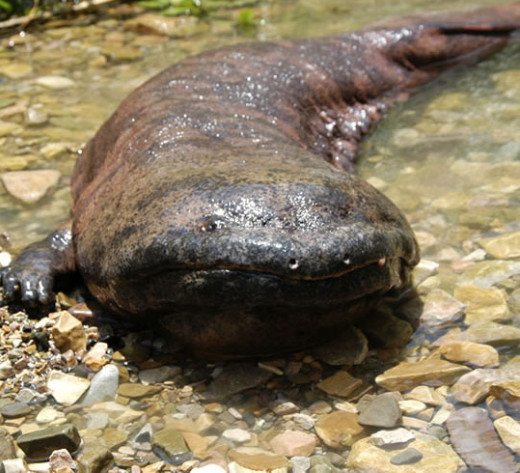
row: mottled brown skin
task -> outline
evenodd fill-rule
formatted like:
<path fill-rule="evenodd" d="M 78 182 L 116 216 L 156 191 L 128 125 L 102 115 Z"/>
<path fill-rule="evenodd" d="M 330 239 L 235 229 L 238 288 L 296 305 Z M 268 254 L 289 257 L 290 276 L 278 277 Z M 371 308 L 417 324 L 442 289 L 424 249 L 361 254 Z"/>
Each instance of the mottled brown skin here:
<path fill-rule="evenodd" d="M 352 173 L 358 144 L 389 105 L 453 65 L 478 60 L 503 47 L 512 32 L 520 26 L 520 3 L 503 7 L 391 20 L 358 32 L 335 37 L 267 43 L 248 43 L 212 51 L 186 59 L 150 80 L 129 96 L 90 141 L 79 158 L 73 178 L 74 216 L 71 234 L 65 229 L 24 251 L 2 277 L 6 293 L 12 297 L 18 290 L 23 300 L 48 300 L 54 274 L 74 267 L 79 270 L 93 295 L 107 308 L 121 315 L 164 326 L 191 350 L 232 355 L 268 354 L 305 347 L 332 336 L 347 322 L 362 317 L 383 294 L 408 287 L 410 271 L 420 258 L 413 233 L 400 211 L 378 191 Z"/>

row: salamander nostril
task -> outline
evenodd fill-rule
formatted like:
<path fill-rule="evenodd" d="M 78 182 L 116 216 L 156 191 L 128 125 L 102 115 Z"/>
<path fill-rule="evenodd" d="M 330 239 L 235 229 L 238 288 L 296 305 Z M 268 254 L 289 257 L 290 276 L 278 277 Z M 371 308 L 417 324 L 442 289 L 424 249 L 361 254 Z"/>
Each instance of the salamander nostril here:
<path fill-rule="evenodd" d="M 298 269 L 299 265 L 299 263 L 297 259 L 295 258 L 290 258 L 289 261 L 289 267 L 291 270 L 295 270 Z"/>

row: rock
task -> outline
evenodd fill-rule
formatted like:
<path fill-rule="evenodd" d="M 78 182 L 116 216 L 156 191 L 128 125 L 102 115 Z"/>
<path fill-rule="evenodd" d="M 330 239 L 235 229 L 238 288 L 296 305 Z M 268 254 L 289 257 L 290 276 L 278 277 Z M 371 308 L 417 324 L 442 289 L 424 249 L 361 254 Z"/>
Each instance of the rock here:
<path fill-rule="evenodd" d="M 471 342 L 449 342 L 440 346 L 440 354 L 449 361 L 467 363 L 479 367 L 491 367 L 498 366 L 499 362 L 499 355 L 496 349 L 489 345 Z"/>
<path fill-rule="evenodd" d="M 192 16 L 169 17 L 163 15 L 145 14 L 129 20 L 125 23 L 125 27 L 139 33 L 161 35 L 173 38 L 183 38 L 203 31 L 207 29 L 207 25 Z"/>
<path fill-rule="evenodd" d="M 238 428 L 233 428 L 235 429 L 231 429 L 225 430 L 222 434 L 222 438 L 228 441 L 235 443 L 243 443 L 248 442 L 251 438 L 251 434 L 246 430 Z"/>
<path fill-rule="evenodd" d="M 513 473 L 518 471 L 513 455 L 502 445 L 486 411 L 478 407 L 466 407 L 453 412 L 446 423 L 452 443 L 456 451 L 464 460 L 469 467 L 478 471 L 484 471 L 492 473 Z"/>
<path fill-rule="evenodd" d="M 478 242 L 490 255 L 497 259 L 503 259 L 516 258 L 520 257 L 520 231 L 509 233 L 497 237 L 482 239 Z"/>
<path fill-rule="evenodd" d="M 65 449 L 57 449 L 52 452 L 50 456 L 49 461 L 50 471 L 53 472 L 58 473 L 59 470 L 64 471 L 60 469 L 68 469 L 71 471 L 76 470 L 77 466 L 76 462 L 73 459 L 69 451 Z"/>
<path fill-rule="evenodd" d="M 171 380 L 183 372 L 179 366 L 166 365 L 155 368 L 141 370 L 139 373 L 139 379 L 142 384 L 147 385 L 161 383 L 167 380 Z"/>
<path fill-rule="evenodd" d="M 90 387 L 81 401 L 82 404 L 86 405 L 90 405 L 97 402 L 110 400 L 114 400 L 119 386 L 119 369 L 114 365 L 110 364 L 103 367 L 92 379 L 90 383 Z"/>
<path fill-rule="evenodd" d="M 368 353 L 368 341 L 362 332 L 350 324 L 339 336 L 328 342 L 314 349 L 313 353 L 316 358 L 332 366 L 351 366 L 360 364 L 366 357 Z"/>
<path fill-rule="evenodd" d="M 317 387 L 328 394 L 343 397 L 347 397 L 360 387 L 362 386 L 362 380 L 359 379 L 352 376 L 346 371 L 337 371 L 334 375 L 320 382 Z"/>
<path fill-rule="evenodd" d="M 386 428 L 392 428 L 401 424 L 401 411 L 396 397 L 391 393 L 385 393 L 375 397 L 361 412 L 359 416 L 358 421 L 361 425 Z"/>
<path fill-rule="evenodd" d="M 74 317 L 67 311 L 60 311 L 55 324 L 52 329 L 52 334 L 55 345 L 63 352 L 68 350 L 79 351 L 86 348 L 87 341 L 87 337 L 81 321 Z"/>
<path fill-rule="evenodd" d="M 108 426 L 109 422 L 109 417 L 107 413 L 101 412 L 89 412 L 86 417 L 86 429 L 96 429 L 103 430 Z"/>
<path fill-rule="evenodd" d="M 117 394 L 127 397 L 132 398 L 141 398 L 147 396 L 151 396 L 160 392 L 162 388 L 159 386 L 147 386 L 136 383 L 122 383 L 117 390 Z"/>
<path fill-rule="evenodd" d="M 95 443 L 91 443 L 84 446 L 80 454 L 77 459 L 80 473 L 98 473 L 107 471 L 113 462 L 113 455 L 105 446 Z"/>
<path fill-rule="evenodd" d="M 39 423 L 44 424 L 48 424 L 61 417 L 64 417 L 64 414 L 56 409 L 50 406 L 46 406 L 39 411 L 35 419 Z"/>
<path fill-rule="evenodd" d="M 15 123 L 0 120 L 0 137 L 4 137 L 13 134 L 15 134 L 22 130 L 21 126 Z"/>
<path fill-rule="evenodd" d="M 193 419 L 196 419 L 205 412 L 205 410 L 203 406 L 196 404 L 178 404 L 176 407 L 178 411 L 184 414 Z"/>
<path fill-rule="evenodd" d="M 108 344 L 104 342 L 97 342 L 88 352 L 83 358 L 83 362 L 88 369 L 92 371 L 97 372 L 110 361 L 106 355 L 108 348 Z"/>
<path fill-rule="evenodd" d="M 271 403 L 270 407 L 274 413 L 280 416 L 288 415 L 293 414 L 299 411 L 299 407 L 292 402 L 278 400 Z"/>
<path fill-rule="evenodd" d="M 505 373 L 504 380 L 502 381 L 496 381 L 492 383 L 489 390 L 489 394 L 500 401 L 512 412 L 520 412 L 520 386 L 519 373 L 518 369 L 506 366 L 501 371 Z"/>
<path fill-rule="evenodd" d="M 12 258 L 11 254 L 6 251 L 0 251 L 0 269 L 8 266 L 11 264 Z"/>
<path fill-rule="evenodd" d="M 316 446 L 317 439 L 314 435 L 300 431 L 286 430 L 286 431 L 273 437 L 270 442 L 270 446 L 275 453 L 288 457 L 293 457 L 297 456 L 306 457 L 312 455 L 313 452 Z"/>
<path fill-rule="evenodd" d="M 11 196 L 27 204 L 33 204 L 43 198 L 51 188 L 57 185 L 61 175 L 59 171 L 53 170 L 27 170 L 23 171 L 13 171 L 4 173 L 0 176 L 7 191 Z"/>
<path fill-rule="evenodd" d="M 408 400 L 402 400 L 398 402 L 400 410 L 403 414 L 414 415 L 419 413 L 427 409 L 426 404 L 420 401 L 410 399 Z"/>
<path fill-rule="evenodd" d="M 29 76 L 32 72 L 32 65 L 24 62 L 15 62 L 8 64 L 2 64 L 1 70 L 0 74 L 10 79 L 19 79 Z"/>
<path fill-rule="evenodd" d="M 30 460 L 36 460 L 47 459 L 55 449 L 67 449 L 72 455 L 80 448 L 81 439 L 77 430 L 71 423 L 43 429 L 27 434 L 20 435 L 17 439 L 17 443 L 20 448 L 27 456 Z"/>
<path fill-rule="evenodd" d="M 195 457 L 204 458 L 207 456 L 207 451 L 209 444 L 208 438 L 202 436 L 192 432 L 181 432 L 186 443 L 189 449 Z"/>
<path fill-rule="evenodd" d="M 143 52 L 140 48 L 131 46 L 123 46 L 116 44 L 103 46 L 100 52 L 112 62 L 129 62 L 134 61 L 143 56 Z"/>
<path fill-rule="evenodd" d="M 465 305 L 442 289 L 434 289 L 428 293 L 424 300 L 424 305 L 421 316 L 421 323 L 434 328 L 452 325 L 462 319 L 464 312 Z"/>
<path fill-rule="evenodd" d="M 484 288 L 468 285 L 470 286 L 460 286 L 455 289 L 455 297 L 466 305 L 465 318 L 465 323 L 469 325 L 477 323 L 488 322 L 507 322 L 512 318 L 507 303 L 507 299 L 505 291 L 494 287 Z"/>
<path fill-rule="evenodd" d="M 238 447 L 229 451 L 228 456 L 231 461 L 229 468 L 230 473 L 244 472 L 244 467 L 246 470 L 261 471 L 275 473 L 286 473 L 289 464 L 286 458 L 280 455 L 254 447 Z M 237 468 L 238 465 L 243 468 Z"/>
<path fill-rule="evenodd" d="M 64 405 L 69 406 L 77 402 L 89 387 L 90 383 L 87 379 L 68 374 L 58 371 L 53 370 L 50 374 L 47 383 L 47 389 L 57 402 Z"/>
<path fill-rule="evenodd" d="M 336 411 L 320 418 L 316 423 L 315 428 L 316 432 L 322 441 L 331 448 L 344 448 L 350 446 L 364 434 L 364 428 L 358 422 L 357 415 L 353 413 L 341 411 Z"/>
<path fill-rule="evenodd" d="M 393 449 L 398 448 L 404 448 L 411 442 L 415 440 L 416 436 L 410 431 L 404 428 L 399 428 L 391 430 L 381 430 L 371 435 L 373 445 L 380 447 L 389 447 Z"/>
<path fill-rule="evenodd" d="M 40 107 L 36 106 L 31 106 L 26 109 L 25 118 L 27 125 L 32 126 L 37 126 L 42 125 L 48 121 L 49 117 L 47 113 Z"/>
<path fill-rule="evenodd" d="M 102 438 L 104 443 L 109 450 L 113 450 L 115 448 L 120 446 L 125 443 L 128 438 L 128 433 L 124 431 L 113 427 L 109 427 L 104 430 Z"/>
<path fill-rule="evenodd" d="M 0 362 L 0 380 L 8 379 L 9 378 L 15 374 L 15 372 L 11 362 L 9 359 L 7 359 Z"/>
<path fill-rule="evenodd" d="M 75 82 L 67 77 L 59 76 L 39 76 L 35 81 L 35 83 L 42 86 L 46 88 L 57 90 L 63 89 L 75 86 Z"/>
<path fill-rule="evenodd" d="M 32 411 L 32 407 L 24 403 L 16 402 L 10 402 L 1 406 L 0 407 L 0 414 L 6 419 L 11 419 L 28 416 Z"/>
<path fill-rule="evenodd" d="M 16 449 L 15 445 L 14 440 L 7 430 L 1 427 L 0 428 L 0 461 L 5 460 L 12 459 L 16 458 Z"/>
<path fill-rule="evenodd" d="M 44 403 L 47 399 L 46 395 L 37 391 L 33 389 L 27 388 L 23 388 L 16 394 L 15 399 L 17 402 L 21 402 L 27 404 L 39 404 Z"/>
<path fill-rule="evenodd" d="M 507 378 L 509 375 L 502 371 L 497 369 L 476 369 L 460 377 L 460 378 L 452 387 L 451 391 L 454 398 L 461 402 L 464 402 L 468 404 L 475 404 L 481 402 L 489 393 L 491 385 Z"/>
<path fill-rule="evenodd" d="M 413 388 L 421 384 L 427 384 L 435 386 L 443 384 L 448 385 L 453 384 L 458 377 L 471 370 L 467 367 L 435 358 L 429 358 L 415 363 L 403 362 L 379 375 L 375 380 L 377 384 L 389 391 L 405 391 Z"/>
<path fill-rule="evenodd" d="M 415 448 L 409 448 L 391 457 L 390 462 L 394 465 L 409 465 L 414 464 L 418 462 L 423 458 L 423 454 Z"/>
<path fill-rule="evenodd" d="M 357 473 L 433 473 L 437 472 L 448 473 L 458 473 L 465 466 L 450 446 L 434 437 L 426 434 L 416 433 L 416 439 L 401 449 L 384 449 L 375 445 L 374 440 L 370 437 L 360 440 L 353 445 L 347 460 L 347 466 Z M 394 464 L 396 456 L 408 450 L 412 451 L 406 454 L 404 459 L 415 460 L 414 464 L 402 464 L 403 457 L 396 457 L 400 464 Z M 419 454 L 423 456 L 419 460 Z"/>
<path fill-rule="evenodd" d="M 426 386 L 418 386 L 409 391 L 402 396 L 406 399 L 411 399 L 419 401 L 431 406 L 437 406 L 442 405 L 445 401 L 444 397 L 442 396 L 436 391 L 432 387 Z"/>
<path fill-rule="evenodd" d="M 292 473 L 306 473 L 311 467 L 311 462 L 310 458 L 306 457 L 302 457 L 296 456 L 291 458 L 291 469 Z"/>
<path fill-rule="evenodd" d="M 154 434 L 152 440 L 153 447 L 160 452 L 160 456 L 164 458 L 173 465 L 180 465 L 191 458 L 192 456 L 186 444 L 182 435 L 176 430 L 172 428 L 166 428 Z"/>
<path fill-rule="evenodd" d="M 271 378 L 272 373 L 247 363 L 240 363 L 238 364 L 230 364 L 226 366 L 218 376 L 210 385 L 206 397 L 209 399 L 223 399 L 246 390 L 265 384 Z"/>
<path fill-rule="evenodd" d="M 207 464 L 202 466 L 193 468 L 190 473 L 227 473 L 227 470 L 220 466 L 215 464 Z"/>
<path fill-rule="evenodd" d="M 477 263 L 468 268 L 461 276 L 459 282 L 460 285 L 474 285 L 482 287 L 489 287 L 514 275 L 520 273 L 520 262 L 515 261 L 493 260 L 486 260 Z"/>
<path fill-rule="evenodd" d="M 509 325 L 504 325 L 493 322 L 485 322 L 483 323 L 473 324 L 466 330 L 455 336 L 456 341 L 467 341 L 491 345 L 495 347 L 508 347 L 517 345 L 520 341 L 520 328 Z"/>
<path fill-rule="evenodd" d="M 509 416 L 504 416 L 494 421 L 494 426 L 504 444 L 517 455 L 520 454 L 520 423 Z"/>
<path fill-rule="evenodd" d="M 30 471 L 28 466 L 24 459 L 17 458 L 15 459 L 4 460 L 0 465 L 0 471 L 3 473 L 27 473 Z"/>
<path fill-rule="evenodd" d="M 437 262 L 423 259 L 421 259 L 418 264 L 413 271 L 413 280 L 417 286 L 430 277 L 435 275 L 438 271 L 439 265 Z"/>

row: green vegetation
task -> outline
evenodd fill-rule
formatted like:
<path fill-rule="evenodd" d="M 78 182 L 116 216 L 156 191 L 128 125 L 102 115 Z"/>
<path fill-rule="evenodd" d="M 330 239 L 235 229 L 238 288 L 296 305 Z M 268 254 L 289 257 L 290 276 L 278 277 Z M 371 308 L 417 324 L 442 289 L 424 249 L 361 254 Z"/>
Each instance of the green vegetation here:
<path fill-rule="evenodd" d="M 23 0 L 0 0 L 0 19 L 4 19 L 14 15 L 23 15 L 27 14 L 31 7 L 30 3 Z"/>

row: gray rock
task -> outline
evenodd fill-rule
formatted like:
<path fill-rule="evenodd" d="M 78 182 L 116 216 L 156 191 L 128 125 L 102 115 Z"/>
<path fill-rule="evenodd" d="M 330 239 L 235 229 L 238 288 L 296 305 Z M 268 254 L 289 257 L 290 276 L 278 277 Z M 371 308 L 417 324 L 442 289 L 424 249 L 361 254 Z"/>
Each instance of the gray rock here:
<path fill-rule="evenodd" d="M 164 460 L 173 465 L 180 465 L 193 457 L 187 446 L 182 435 L 176 430 L 172 428 L 166 428 L 153 435 L 152 442 L 153 448 L 155 453 Z"/>
<path fill-rule="evenodd" d="M 86 405 L 90 405 L 100 401 L 113 400 L 115 397 L 119 384 L 119 371 L 115 365 L 109 364 L 101 369 L 92 379 L 88 390 L 81 401 L 82 404 Z"/>
<path fill-rule="evenodd" d="M 72 454 L 76 452 L 80 447 L 81 439 L 77 429 L 71 424 L 63 424 L 63 425 L 47 428 L 19 436 L 17 439 L 18 446 L 22 449 L 29 459 L 36 460 L 47 459 L 54 450 L 61 449 L 66 449 Z"/>
<path fill-rule="evenodd" d="M 405 450 L 397 454 L 390 459 L 390 462 L 395 465 L 408 465 L 413 464 L 419 462 L 423 458 L 423 454 L 418 450 L 412 447 Z"/>
<path fill-rule="evenodd" d="M 24 403 L 18 402 L 13 402 L 4 405 L 0 407 L 0 413 L 4 418 L 9 419 L 23 417 L 29 415 L 32 411 L 32 407 Z"/>
<path fill-rule="evenodd" d="M 167 366 L 161 366 L 156 368 L 146 369 L 139 372 L 139 379 L 143 384 L 148 385 L 159 383 L 172 379 L 178 375 L 182 372 L 181 368 L 177 366 L 165 365 Z"/>
<path fill-rule="evenodd" d="M 23 388 L 16 394 L 15 401 L 27 404 L 39 404 L 44 402 L 47 400 L 47 396 L 34 390 L 27 388 Z"/>
<path fill-rule="evenodd" d="M 309 457 L 296 456 L 292 458 L 291 459 L 292 473 L 306 473 L 311 467 L 311 461 Z"/>
<path fill-rule="evenodd" d="M 0 428 L 0 460 L 7 460 L 16 458 L 16 450 L 13 438 L 5 428 Z"/>
<path fill-rule="evenodd" d="M 207 395 L 208 399 L 223 399 L 240 392 L 265 384 L 273 374 L 269 372 L 251 364 L 243 363 L 228 365 L 224 368 L 218 377 L 210 384 Z"/>
<path fill-rule="evenodd" d="M 368 341 L 362 332 L 350 324 L 338 337 L 316 348 L 313 352 L 315 357 L 332 366 L 339 366 L 346 365 L 351 366 L 359 364 L 365 359 L 368 353 Z"/>
<path fill-rule="evenodd" d="M 518 472 L 514 457 L 500 441 L 492 423 L 485 410 L 477 407 L 466 407 L 452 413 L 446 423 L 453 446 L 457 452 L 471 469 L 493 473 L 513 473 Z"/>
<path fill-rule="evenodd" d="M 81 453 L 77 459 L 80 473 L 98 473 L 107 471 L 112 464 L 114 459 L 112 454 L 104 445 L 92 443 L 87 445 L 82 449 Z"/>
<path fill-rule="evenodd" d="M 400 426 L 402 417 L 398 402 L 394 395 L 391 393 L 385 393 L 375 397 L 360 414 L 358 420 L 359 424 L 369 426 L 388 428 Z"/>

